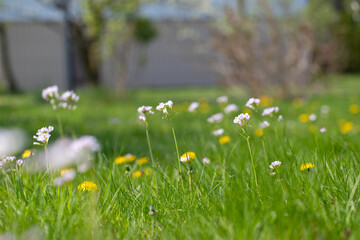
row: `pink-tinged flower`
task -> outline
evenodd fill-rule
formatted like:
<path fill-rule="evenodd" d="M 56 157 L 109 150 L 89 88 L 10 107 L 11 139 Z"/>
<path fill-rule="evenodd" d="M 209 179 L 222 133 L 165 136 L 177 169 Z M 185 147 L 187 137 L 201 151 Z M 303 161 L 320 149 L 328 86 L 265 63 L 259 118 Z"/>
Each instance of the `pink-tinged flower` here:
<path fill-rule="evenodd" d="M 44 127 L 40 129 L 37 131 L 36 135 L 35 135 L 32 137 L 38 141 L 39 142 L 35 142 L 32 144 L 37 145 L 45 145 L 47 144 L 49 139 L 51 136 L 51 134 L 50 134 L 54 129 L 54 127 L 50 126 L 48 127 Z"/>
<path fill-rule="evenodd" d="M 234 104 L 230 104 L 226 106 L 224 110 L 224 111 L 226 114 L 236 111 L 238 111 L 238 106 Z"/>
<path fill-rule="evenodd" d="M 245 106 L 252 109 L 255 109 L 255 106 L 258 106 L 260 103 L 260 99 L 254 98 L 250 98 L 247 102 Z"/>
<path fill-rule="evenodd" d="M 22 165 L 23 164 L 23 160 L 21 159 L 17 160 L 16 162 L 18 165 Z"/>
<path fill-rule="evenodd" d="M 188 110 L 188 112 L 193 112 L 201 105 L 197 102 L 192 102 L 189 107 Z"/>
<path fill-rule="evenodd" d="M 222 113 L 218 113 L 213 115 L 207 119 L 207 122 L 212 123 L 220 123 L 223 119 L 224 115 Z"/>
<path fill-rule="evenodd" d="M 266 115 L 272 116 L 273 113 L 277 113 L 279 111 L 279 107 L 275 106 L 277 107 L 272 107 L 264 109 L 263 114 L 262 112 L 262 116 L 268 116 Z"/>
<path fill-rule="evenodd" d="M 281 166 L 281 162 L 279 161 L 274 161 L 274 163 L 273 161 L 269 167 L 270 168 L 273 170 L 276 169 Z"/>
<path fill-rule="evenodd" d="M 247 113 L 243 114 L 245 113 L 241 113 L 241 114 L 236 117 L 235 117 L 233 122 L 236 124 L 240 124 L 238 125 L 242 126 L 249 121 L 250 117 L 251 116 Z"/>
<path fill-rule="evenodd" d="M 226 96 L 221 96 L 216 99 L 217 103 L 220 103 L 218 104 L 223 103 L 229 102 L 228 101 L 228 97 Z"/>
<path fill-rule="evenodd" d="M 210 164 L 210 162 L 211 162 L 209 158 L 205 157 L 202 159 L 202 162 L 205 164 Z"/>
<path fill-rule="evenodd" d="M 173 102 L 169 100 L 168 102 L 164 103 L 163 102 L 159 103 L 159 105 L 155 108 L 159 111 L 162 111 L 166 116 L 168 113 L 168 109 L 172 109 L 173 107 Z"/>
<path fill-rule="evenodd" d="M 279 115 L 278 120 L 279 121 L 283 120 L 283 116 L 281 115 Z"/>
<path fill-rule="evenodd" d="M 137 111 L 138 111 L 138 113 L 143 115 L 148 114 L 152 115 L 155 113 L 152 111 L 152 107 L 150 106 L 143 106 L 139 107 Z"/>
<path fill-rule="evenodd" d="M 264 121 L 260 123 L 260 128 L 263 129 L 269 127 L 270 125 L 268 121 Z"/>
<path fill-rule="evenodd" d="M 220 128 L 222 129 L 218 129 L 212 132 L 214 136 L 219 136 L 223 134 L 224 133 L 224 129 Z"/>
<path fill-rule="evenodd" d="M 320 132 L 323 133 L 327 132 L 327 129 L 324 127 L 320 129 Z"/>

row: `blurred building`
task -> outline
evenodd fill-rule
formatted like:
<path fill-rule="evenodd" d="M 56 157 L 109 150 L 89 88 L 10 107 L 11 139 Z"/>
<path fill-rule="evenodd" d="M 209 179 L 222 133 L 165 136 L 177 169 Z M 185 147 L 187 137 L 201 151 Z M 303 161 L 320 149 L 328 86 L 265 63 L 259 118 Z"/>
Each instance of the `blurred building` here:
<path fill-rule="evenodd" d="M 215 59 L 215 55 L 209 46 L 211 35 L 211 27 L 209 21 L 211 17 L 209 11 L 186 8 L 179 5 L 167 4 L 161 1 L 142 5 L 139 13 L 153 20 L 158 32 L 157 38 L 146 47 L 133 44 L 131 49 L 127 81 L 128 86 L 133 87 L 156 86 L 205 85 L 216 84 L 218 75 L 212 66 Z M 0 10 L 0 21 L 7 24 L 8 49 L 12 69 L 16 80 L 21 89 L 38 89 L 49 85 L 56 84 L 63 88 L 67 87 L 66 72 L 66 64 L 63 16 L 61 12 L 55 8 L 41 3 L 37 0 L 3 0 Z M 107 56 L 102 64 L 101 73 L 101 83 L 106 86 L 113 87 L 117 85 L 118 63 L 115 57 Z M 79 58 L 75 56 L 75 68 L 76 82 L 81 84 L 86 81 Z M 4 72 L 0 61 L 0 82 L 4 82 Z M 219 0 L 214 0 L 212 4 L 218 4 Z"/>

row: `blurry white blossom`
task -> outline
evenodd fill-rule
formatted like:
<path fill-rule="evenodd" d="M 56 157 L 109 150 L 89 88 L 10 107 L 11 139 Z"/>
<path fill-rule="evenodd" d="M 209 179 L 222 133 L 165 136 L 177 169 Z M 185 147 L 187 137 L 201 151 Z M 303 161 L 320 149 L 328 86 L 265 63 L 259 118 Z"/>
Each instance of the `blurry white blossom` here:
<path fill-rule="evenodd" d="M 235 117 L 233 122 L 236 124 L 240 124 L 238 125 L 242 126 L 249 121 L 250 117 L 251 116 L 247 113 L 243 114 L 245 113 L 241 113 L 241 114 L 236 117 Z"/>
<path fill-rule="evenodd" d="M 223 134 L 224 133 L 224 129 L 220 128 L 222 129 L 218 129 L 212 132 L 214 136 L 219 136 Z"/>
<path fill-rule="evenodd" d="M 200 104 L 197 102 L 192 102 L 188 108 L 189 113 L 190 112 L 193 112 L 198 108 Z"/>
<path fill-rule="evenodd" d="M 215 114 L 211 116 L 207 119 L 207 122 L 212 123 L 220 123 L 223 119 L 224 115 L 222 113 L 219 113 Z"/>
<path fill-rule="evenodd" d="M 0 162 L 0 168 L 2 168 L 6 163 L 11 162 L 17 159 L 16 158 L 15 156 L 5 156 L 5 158 L 4 156 Z"/>
<path fill-rule="evenodd" d="M 55 86 L 51 86 L 42 90 L 42 98 L 47 101 L 51 101 L 50 100 L 55 98 L 56 100 L 59 96 L 59 89 L 57 85 L 53 85 Z"/>
<path fill-rule="evenodd" d="M 48 127 L 44 127 L 38 130 L 36 134 L 32 137 L 38 141 L 39 142 L 35 142 L 32 144 L 37 145 L 45 145 L 47 144 L 49 139 L 51 136 L 51 134 L 50 134 L 54 129 L 54 127 L 50 126 Z"/>
<path fill-rule="evenodd" d="M 279 121 L 283 120 L 283 116 L 281 115 L 278 116 L 278 121 Z"/>
<path fill-rule="evenodd" d="M 274 163 L 273 161 L 269 167 L 270 168 L 274 170 L 275 169 L 279 167 L 280 167 L 281 163 L 280 161 L 274 161 Z"/>
<path fill-rule="evenodd" d="M 263 129 L 269 127 L 270 125 L 268 121 L 264 121 L 260 123 L 260 128 Z"/>
<path fill-rule="evenodd" d="M 60 101 L 58 105 L 58 106 L 62 108 L 71 110 L 75 110 L 77 107 L 76 103 L 78 102 L 80 98 L 75 92 L 71 91 L 65 91 L 59 98 L 58 100 Z"/>
<path fill-rule="evenodd" d="M 145 122 L 146 121 L 146 117 L 147 116 L 143 115 L 140 114 L 138 118 L 140 119 L 138 120 Z"/>
<path fill-rule="evenodd" d="M 202 162 L 205 164 L 210 164 L 210 162 L 211 162 L 209 158 L 205 157 L 202 159 Z"/>
<path fill-rule="evenodd" d="M 19 159 L 15 162 L 19 165 L 22 165 L 23 164 L 23 160 L 21 159 Z"/>
<path fill-rule="evenodd" d="M 327 129 L 324 127 L 323 126 L 320 130 L 321 133 L 323 133 L 327 132 Z"/>
<path fill-rule="evenodd" d="M 264 109 L 262 115 L 263 116 L 268 116 L 266 115 L 273 116 L 271 115 L 275 112 L 276 114 L 279 110 L 279 107 L 275 106 L 277 107 L 272 107 Z"/>
<path fill-rule="evenodd" d="M 226 106 L 224 110 L 224 112 L 228 114 L 229 113 L 236 111 L 238 111 L 238 109 L 239 109 L 237 105 L 233 104 L 230 104 Z"/>
<path fill-rule="evenodd" d="M 310 114 L 309 117 L 310 122 L 311 121 L 315 121 L 317 117 L 316 114 Z"/>
<path fill-rule="evenodd" d="M 221 96 L 216 99 L 217 103 L 227 103 L 228 101 L 228 97 L 226 96 Z"/>
<path fill-rule="evenodd" d="M 260 103 L 260 99 L 254 98 L 250 98 L 245 105 L 247 107 L 253 109 L 255 109 L 255 106 L 258 106 Z"/>
<path fill-rule="evenodd" d="M 54 185 L 56 186 L 60 186 L 75 179 L 76 173 L 77 172 L 73 169 L 70 169 L 68 170 L 61 175 L 61 176 L 54 179 Z"/>
<path fill-rule="evenodd" d="M 137 111 L 138 111 L 139 115 L 138 117 L 141 121 L 145 122 L 147 118 L 146 119 L 146 115 L 153 115 L 154 113 L 151 106 L 143 106 L 139 107 Z"/>
<path fill-rule="evenodd" d="M 322 105 L 320 109 L 321 113 L 321 114 L 326 115 L 329 113 L 330 109 L 331 108 L 327 105 Z"/>
<path fill-rule="evenodd" d="M 159 105 L 155 108 L 159 111 L 162 111 L 166 116 L 168 113 L 168 109 L 166 108 L 172 109 L 173 107 L 173 103 L 170 99 L 168 102 L 164 103 L 163 102 L 159 103 Z"/>
<path fill-rule="evenodd" d="M 23 150 L 25 146 L 27 141 L 26 140 L 25 134 L 22 130 L 18 129 L 6 129 L 0 128 L 0 156 L 9 155 L 15 154 Z"/>

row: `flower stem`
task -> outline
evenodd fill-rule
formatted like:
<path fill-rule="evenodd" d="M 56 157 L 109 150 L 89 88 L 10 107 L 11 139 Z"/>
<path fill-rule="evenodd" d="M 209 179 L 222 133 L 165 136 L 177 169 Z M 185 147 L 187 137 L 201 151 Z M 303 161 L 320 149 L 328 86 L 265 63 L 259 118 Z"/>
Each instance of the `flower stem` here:
<path fill-rule="evenodd" d="M 154 164 L 154 161 L 152 151 L 150 140 L 148 130 L 148 124 L 149 123 L 145 122 L 146 126 L 146 134 L 148 146 L 151 159 L 152 164 Z"/>
<path fill-rule="evenodd" d="M 63 137 L 63 129 L 61 119 L 58 113 L 56 114 L 57 118 L 58 124 L 60 136 Z"/>
<path fill-rule="evenodd" d="M 180 169 L 180 158 L 179 154 L 177 141 L 175 131 L 173 126 L 172 125 L 172 130 L 175 146 L 176 148 L 177 158 L 179 162 L 179 171 Z"/>

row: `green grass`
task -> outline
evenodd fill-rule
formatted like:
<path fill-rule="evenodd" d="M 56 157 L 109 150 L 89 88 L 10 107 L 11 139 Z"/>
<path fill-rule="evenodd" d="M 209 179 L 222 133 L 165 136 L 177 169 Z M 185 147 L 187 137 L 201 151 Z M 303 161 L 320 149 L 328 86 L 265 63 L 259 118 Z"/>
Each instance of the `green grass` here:
<path fill-rule="evenodd" d="M 239 134 L 241 128 L 233 123 L 233 118 L 244 110 L 248 96 L 239 91 L 213 88 L 130 90 L 126 96 L 120 97 L 109 91 L 98 89 L 83 90 L 78 92 L 81 98 L 77 110 L 72 112 L 59 111 L 66 136 L 94 135 L 103 146 L 93 162 L 90 172 L 80 174 L 69 184 L 59 187 L 53 186 L 53 179 L 61 173 L 29 173 L 18 168 L 14 171 L 0 173 L 0 233 L 14 235 L 19 238 L 50 239 L 234 239 L 360 239 L 359 189 L 360 173 L 359 138 L 360 114 L 350 114 L 349 105 L 360 103 L 360 80 L 358 76 L 337 76 L 332 78 L 327 89 L 314 95 L 304 95 L 302 105 L 295 108 L 292 101 L 274 101 L 271 105 L 279 106 L 285 120 L 279 122 L 276 118 L 261 117 L 263 107 L 251 112 L 250 124 L 244 128 L 249 136 L 258 184 L 257 190 L 247 142 Z M 41 147 L 31 145 L 31 136 L 41 127 L 51 125 L 55 127 L 50 144 L 59 138 L 57 115 L 46 102 L 41 99 L 41 92 L 22 95 L 0 95 L 0 127 L 17 126 L 28 132 L 29 148 L 35 151 L 41 151 Z M 181 176 L 178 170 L 178 162 L 170 123 L 157 112 L 149 121 L 149 133 L 156 164 L 138 167 L 135 163 L 118 165 L 114 164 L 114 158 L 130 152 L 138 157 L 150 157 L 143 123 L 137 120 L 137 107 L 144 105 L 156 106 L 159 101 L 173 100 L 177 114 L 173 121 L 180 153 L 194 151 L 198 157 L 190 163 L 181 165 Z M 214 125 L 207 123 L 206 118 L 222 110 L 215 100 L 220 95 L 229 95 L 229 103 L 235 103 L 241 108 L 238 112 L 227 115 L 220 124 Z M 201 99 L 209 103 L 211 109 L 207 113 L 183 111 L 189 102 Z M 231 138 L 230 143 L 221 146 L 211 132 L 221 126 Z M 76 188 L 84 179 L 97 183 L 98 190 L 93 192 L 81 192 Z M 254 135 L 254 131 L 262 120 L 268 120 L 271 126 L 265 129 L 262 137 Z M 301 113 L 317 113 L 317 121 L 304 123 L 298 120 Z M 345 135 L 340 132 L 340 120 L 354 123 L 354 128 Z M 150 175 L 132 179 L 131 174 L 139 169 L 149 169 Z M 269 165 L 275 160 L 283 162 L 275 175 L 271 175 Z M 304 172 L 299 170 L 301 165 L 308 162 L 315 164 L 315 168 Z M 319 113 L 322 105 L 330 105 L 330 113 L 326 116 Z M 203 156 L 212 160 L 209 165 L 202 164 Z M 155 207 L 156 215 L 149 215 L 151 204 Z M 329 132 L 322 134 L 318 131 L 325 126 Z"/>

